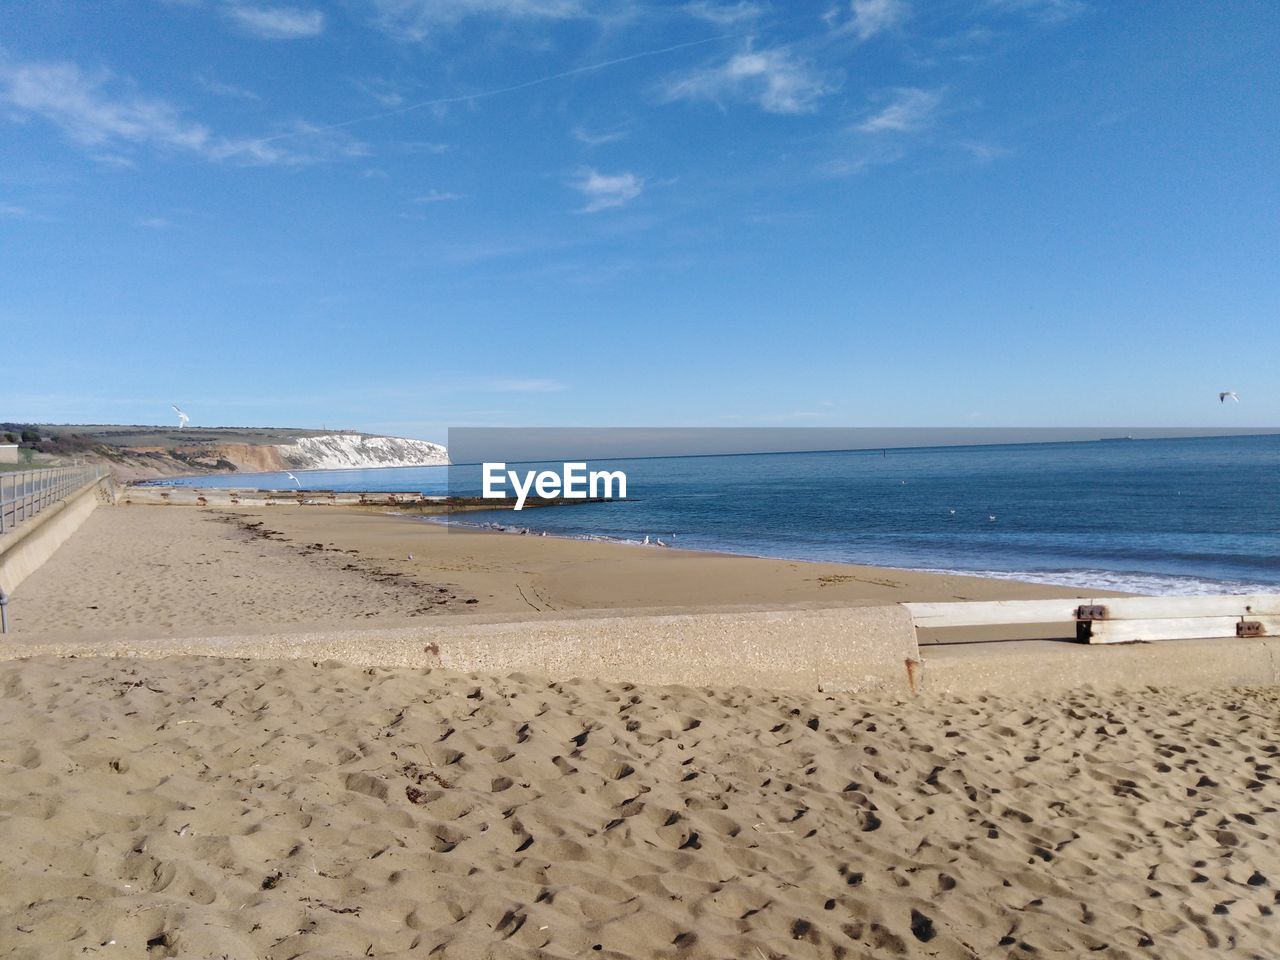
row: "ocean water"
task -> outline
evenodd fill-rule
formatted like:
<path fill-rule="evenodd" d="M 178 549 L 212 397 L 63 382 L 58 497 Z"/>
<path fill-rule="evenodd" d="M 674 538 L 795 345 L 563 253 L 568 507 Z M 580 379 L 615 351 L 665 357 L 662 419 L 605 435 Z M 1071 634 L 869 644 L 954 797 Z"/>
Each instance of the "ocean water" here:
<path fill-rule="evenodd" d="M 921 570 L 954 572 L 1149 593 L 1212 593 L 1280 590 L 1280 435 L 1262 436 L 643 459 L 592 463 L 592 468 L 624 469 L 628 478 L 628 502 L 470 513 L 452 522 L 471 526 L 492 524 L 554 535 L 641 543 L 661 539 L 670 546 L 795 559 L 842 561 Z M 299 473 L 304 488 L 353 490 L 415 490 L 430 494 L 479 494 L 480 467 L 355 470 Z M 192 485 L 291 487 L 281 474 L 190 479 Z"/>

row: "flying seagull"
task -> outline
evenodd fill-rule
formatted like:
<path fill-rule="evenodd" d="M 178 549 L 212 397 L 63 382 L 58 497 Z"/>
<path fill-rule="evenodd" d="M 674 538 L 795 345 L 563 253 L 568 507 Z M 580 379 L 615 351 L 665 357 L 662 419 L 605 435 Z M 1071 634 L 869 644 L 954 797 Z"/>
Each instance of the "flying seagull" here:
<path fill-rule="evenodd" d="M 188 415 L 175 404 L 171 404 L 172 408 L 178 416 L 180 421 L 180 429 L 185 429 L 190 419 Z"/>
<path fill-rule="evenodd" d="M 286 476 L 296 484 L 300 489 L 300 483 L 298 479 L 290 472 L 286 472 Z"/>
<path fill-rule="evenodd" d="M 1219 393 L 1220 403 L 1225 403 L 1226 398 L 1229 398 L 1238 403 L 1239 399 L 1238 395 L 1233 391 L 1224 391 Z"/>

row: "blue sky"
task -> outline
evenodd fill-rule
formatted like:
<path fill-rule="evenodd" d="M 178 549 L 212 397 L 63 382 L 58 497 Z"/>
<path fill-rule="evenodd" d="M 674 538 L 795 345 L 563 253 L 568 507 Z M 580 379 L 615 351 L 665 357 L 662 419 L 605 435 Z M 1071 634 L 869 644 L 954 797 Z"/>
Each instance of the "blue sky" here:
<path fill-rule="evenodd" d="M 46 2 L 0 6 L 0 420 L 167 422 L 177 401 L 197 424 L 334 426 L 443 440 L 448 427 L 485 425 L 962 426 L 1140 424 L 1226 426 L 1280 425 L 1280 66 L 1280 4 L 1104 3 L 1081 0 L 835 1 L 348 0 L 330 4 L 189 0 Z"/>

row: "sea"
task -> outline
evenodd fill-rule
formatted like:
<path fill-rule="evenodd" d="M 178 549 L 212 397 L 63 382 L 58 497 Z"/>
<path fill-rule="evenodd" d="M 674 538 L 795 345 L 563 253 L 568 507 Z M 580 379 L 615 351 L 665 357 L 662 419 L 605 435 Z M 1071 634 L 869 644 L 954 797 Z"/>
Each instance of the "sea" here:
<path fill-rule="evenodd" d="M 673 547 L 789 559 L 833 561 L 1155 594 L 1274 592 L 1280 589 L 1280 435 L 938 447 L 592 461 L 591 469 L 621 469 L 627 473 L 627 501 L 467 513 L 444 522 L 470 527 L 627 543 L 650 549 Z M 479 495 L 480 467 L 476 466 L 298 472 L 302 488 Z M 292 489 L 294 485 L 283 473 L 187 478 L 185 485 Z"/>

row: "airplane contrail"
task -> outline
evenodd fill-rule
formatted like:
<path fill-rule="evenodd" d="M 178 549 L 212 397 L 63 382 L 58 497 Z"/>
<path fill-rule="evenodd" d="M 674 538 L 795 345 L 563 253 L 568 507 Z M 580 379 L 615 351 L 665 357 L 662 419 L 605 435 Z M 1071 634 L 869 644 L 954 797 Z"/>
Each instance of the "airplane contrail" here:
<path fill-rule="evenodd" d="M 434 106 L 442 106 L 489 98 L 520 91 L 586 73 L 597 71 L 637 60 L 659 56 L 685 49 L 724 41 L 747 38 L 755 35 L 758 31 L 747 33 L 726 34 L 676 44 L 658 49 L 643 51 L 613 59 L 579 67 L 512 85 L 480 91 L 475 93 L 430 99 L 379 112 L 329 124 L 310 127 L 255 140 L 251 145 L 261 145 L 297 137 L 340 129 L 358 124 L 391 117 Z M 803 18 L 798 16 L 778 21 L 776 25 Z"/>

